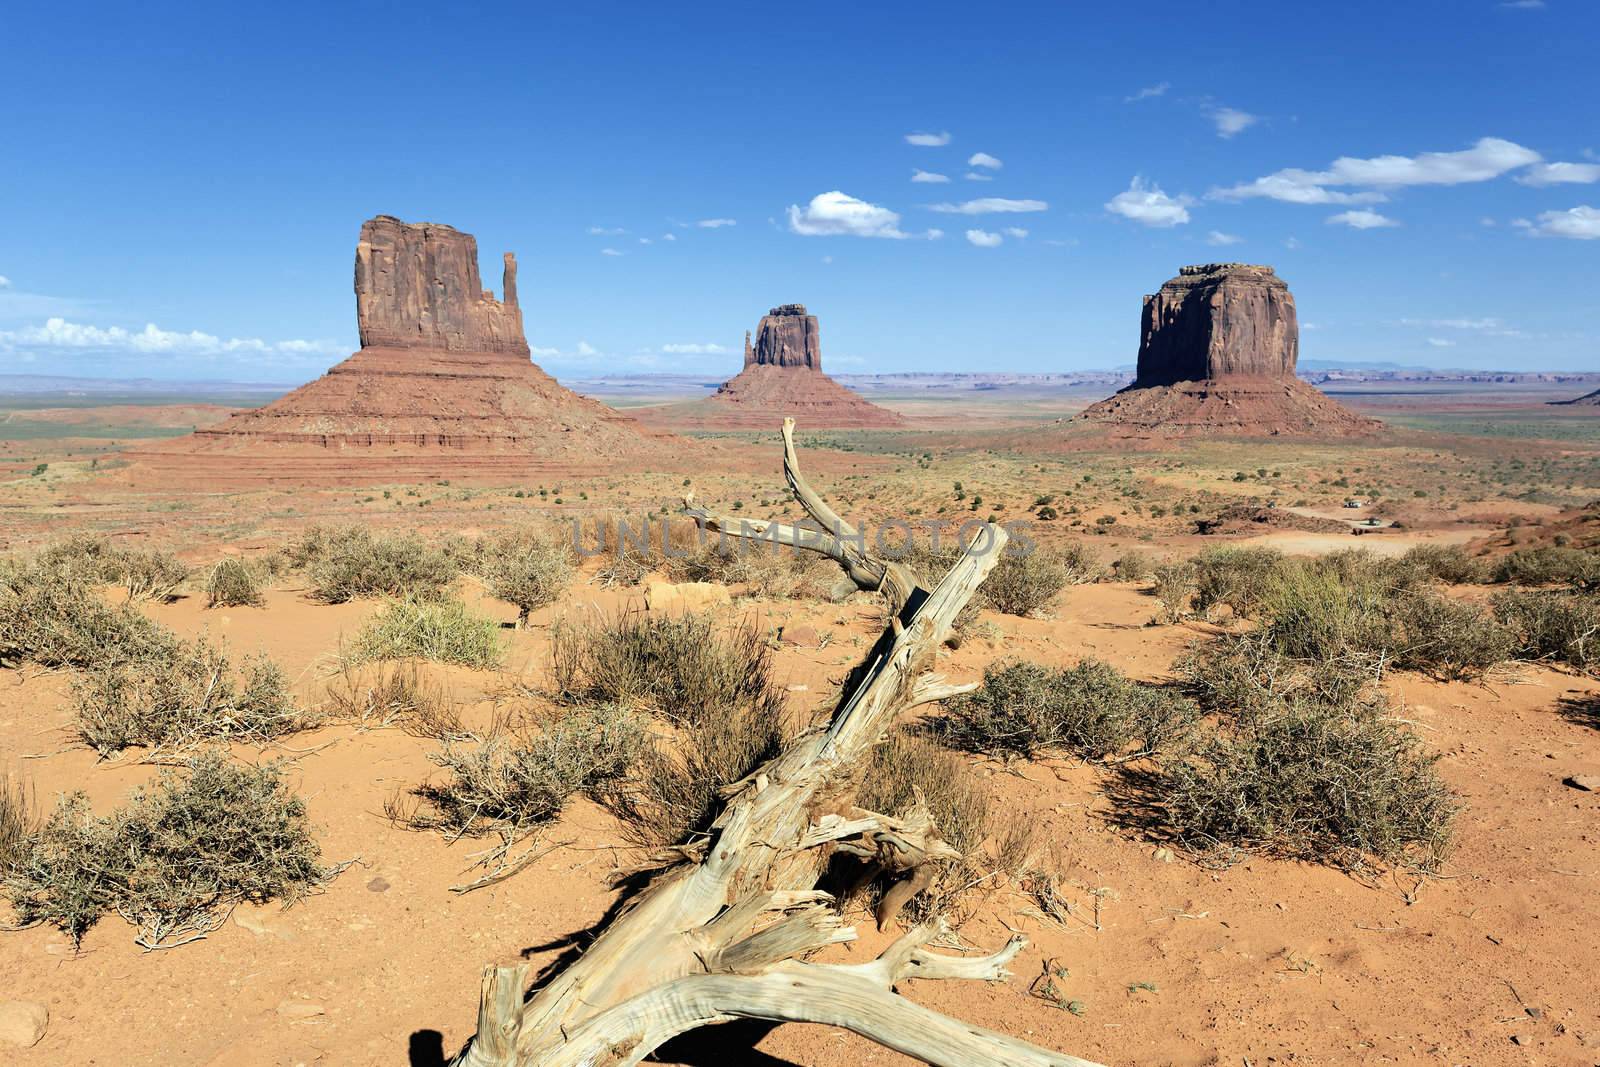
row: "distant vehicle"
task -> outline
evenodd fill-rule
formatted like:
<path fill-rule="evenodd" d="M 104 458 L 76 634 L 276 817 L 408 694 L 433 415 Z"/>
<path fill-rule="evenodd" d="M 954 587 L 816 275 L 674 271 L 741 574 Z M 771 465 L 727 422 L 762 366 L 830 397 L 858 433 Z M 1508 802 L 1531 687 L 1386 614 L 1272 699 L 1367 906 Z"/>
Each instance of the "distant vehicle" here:
<path fill-rule="evenodd" d="M 1343 502 L 1343 507 L 1348 508 L 1359 508 L 1364 506 L 1365 502 L 1356 498 L 1350 498 Z"/>

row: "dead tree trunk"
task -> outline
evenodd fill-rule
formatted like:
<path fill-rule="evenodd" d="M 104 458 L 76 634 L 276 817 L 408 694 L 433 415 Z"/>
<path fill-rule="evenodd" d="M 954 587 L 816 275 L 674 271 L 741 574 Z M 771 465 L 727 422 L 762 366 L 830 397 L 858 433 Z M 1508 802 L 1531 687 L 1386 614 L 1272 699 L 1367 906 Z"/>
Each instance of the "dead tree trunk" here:
<path fill-rule="evenodd" d="M 869 751 L 905 710 L 962 691 L 926 671 L 956 617 L 1000 557 L 1007 534 L 989 524 L 931 592 L 918 587 L 905 567 L 870 554 L 858 532 L 840 518 L 802 478 L 793 446 L 792 420 L 784 420 L 784 474 L 797 500 L 824 533 L 788 525 L 713 516 L 685 501 L 690 515 L 707 528 L 743 537 L 768 538 L 828 554 L 859 588 L 883 593 L 892 609 L 889 625 L 859 668 L 829 723 L 801 735 L 784 752 L 727 791 L 725 807 L 697 859 L 664 870 L 597 938 L 583 955 L 536 990 L 523 1006 L 516 1026 L 503 1016 L 503 991 L 485 979 L 479 1033 L 456 1064 L 514 1063 L 531 1067 L 621 1067 L 638 1063 L 667 1039 L 693 1028 L 739 1018 L 837 1025 L 937 1067 L 1094 1067 L 1087 1062 L 950 1019 L 899 996 L 893 988 L 911 978 L 995 981 L 1009 977 L 1004 967 L 1026 943 L 1020 936 L 983 959 L 934 954 L 925 946 L 943 930 L 937 922 L 913 928 L 873 962 L 843 965 L 805 962 L 814 949 L 856 938 L 827 895 L 815 887 L 832 850 L 894 857 L 894 868 L 915 879 L 921 865 L 953 856 L 922 806 L 902 818 L 852 806 Z M 500 1046 L 514 1033 L 515 1057 L 506 1060 Z"/>

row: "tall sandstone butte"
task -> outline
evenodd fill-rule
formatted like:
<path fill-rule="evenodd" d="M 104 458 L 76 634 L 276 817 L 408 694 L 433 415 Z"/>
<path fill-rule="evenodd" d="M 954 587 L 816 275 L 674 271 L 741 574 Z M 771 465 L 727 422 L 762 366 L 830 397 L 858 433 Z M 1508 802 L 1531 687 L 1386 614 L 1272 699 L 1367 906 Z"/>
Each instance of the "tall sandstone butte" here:
<path fill-rule="evenodd" d="M 587 469 L 613 456 L 672 453 L 680 443 L 643 429 L 632 419 L 563 387 L 532 362 L 517 296 L 517 263 L 511 252 L 504 255 L 503 300 L 481 286 L 476 239 L 445 224 L 405 222 L 382 214 L 363 223 L 355 257 L 354 282 L 361 349 L 317 379 L 264 406 L 143 454 L 146 468 L 171 475 L 232 481 L 274 479 L 368 483 L 379 476 L 422 477 Z"/>
<path fill-rule="evenodd" d="M 787 304 L 772 308 L 759 322 L 753 342 L 748 331 L 745 338 L 743 370 L 704 400 L 666 406 L 641 413 L 644 418 L 657 424 L 706 428 L 768 428 L 780 424 L 784 417 L 793 417 L 807 428 L 859 428 L 904 426 L 907 420 L 897 413 L 869 402 L 823 373 L 818 321 L 802 304 Z"/>
<path fill-rule="evenodd" d="M 1185 266 L 1156 293 L 1144 297 L 1136 377 L 1131 386 L 1085 410 L 1083 419 L 1102 423 L 1114 436 L 1157 437 L 1207 435 L 1365 435 L 1382 428 L 1377 421 L 1355 414 L 1295 376 L 1298 357 L 1298 325 L 1293 294 L 1270 266 L 1230 263 Z"/>

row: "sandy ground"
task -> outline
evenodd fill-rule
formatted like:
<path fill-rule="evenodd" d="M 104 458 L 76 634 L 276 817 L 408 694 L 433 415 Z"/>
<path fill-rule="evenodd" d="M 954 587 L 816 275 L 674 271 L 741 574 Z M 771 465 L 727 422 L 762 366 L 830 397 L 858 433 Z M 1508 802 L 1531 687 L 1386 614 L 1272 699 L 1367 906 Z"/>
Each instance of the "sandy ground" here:
<path fill-rule="evenodd" d="M 1489 685 L 1443 684 L 1402 674 L 1392 686 L 1466 805 L 1446 876 L 1419 884 L 1399 874 L 1363 881 L 1325 868 L 1259 858 L 1216 872 L 1158 850 L 1157 843 L 1119 826 L 1104 770 L 1057 760 L 1006 768 L 979 762 L 1005 810 L 1037 824 L 1056 847 L 1075 907 L 1065 926 L 1045 921 L 1018 896 L 994 892 L 960 933 L 973 946 L 996 946 L 1018 928 L 1032 939 L 1005 984 L 911 983 L 906 995 L 962 1018 L 1110 1064 L 1307 1063 L 1592 1064 L 1600 1061 L 1600 1015 L 1590 974 L 1600 950 L 1600 795 L 1564 787 L 1563 776 L 1600 771 L 1600 728 L 1577 707 L 1600 696 L 1594 680 L 1526 667 Z M 556 847 L 533 868 L 497 888 L 454 895 L 473 846 L 395 827 L 382 815 L 385 799 L 429 776 L 432 743 L 392 730 L 339 726 L 293 737 L 279 750 L 241 757 L 288 756 L 328 859 L 358 861 L 324 892 L 292 908 L 240 908 L 220 932 L 180 950 L 143 954 L 116 917 L 91 930 L 78 955 L 55 929 L 36 928 L 0 937 L 0 999 L 29 998 L 50 1006 L 50 1031 L 36 1047 L 7 1057 L 14 1064 L 440 1064 L 472 1031 L 480 967 L 521 957 L 539 967 L 601 916 L 612 897 L 605 877 L 625 859 L 611 818 L 588 802 L 575 803 L 546 837 Z M 1204 627 L 1148 626 L 1156 604 L 1140 586 L 1105 584 L 1069 588 L 1046 620 L 988 616 L 997 638 L 970 642 L 941 666 L 955 680 L 977 677 L 985 663 L 1005 655 L 1060 663 L 1100 655 L 1138 677 L 1156 679 Z M 78 787 L 107 807 L 155 771 L 130 760 L 100 764 L 68 735 L 67 677 L 56 673 L 0 671 L 0 746 L 6 771 L 24 773 L 42 799 Z M 374 605 L 321 606 L 286 588 L 260 609 L 203 610 L 197 597 L 150 610 L 185 635 L 208 630 L 238 649 L 266 648 L 313 700 L 327 680 L 341 636 L 351 634 Z M 858 658 L 879 624 L 874 604 L 739 603 L 733 613 L 767 626 L 806 621 L 829 639 L 821 649 L 783 647 L 778 660 L 797 708 L 813 707 Z M 896 1064 L 910 1062 L 847 1034 L 816 1027 L 733 1026 L 670 1047 L 661 1059 L 676 1064 Z M 505 672 L 442 671 L 470 718 L 519 705 L 512 678 L 537 684 L 544 675 L 551 608 L 527 631 L 510 633 Z M 1025 992 L 1047 958 L 1069 968 L 1063 989 L 1085 1009 L 1076 1017 Z M 868 924 L 841 957 L 865 958 L 885 942 Z M 616 603 L 617 595 L 579 586 L 568 603 Z"/>

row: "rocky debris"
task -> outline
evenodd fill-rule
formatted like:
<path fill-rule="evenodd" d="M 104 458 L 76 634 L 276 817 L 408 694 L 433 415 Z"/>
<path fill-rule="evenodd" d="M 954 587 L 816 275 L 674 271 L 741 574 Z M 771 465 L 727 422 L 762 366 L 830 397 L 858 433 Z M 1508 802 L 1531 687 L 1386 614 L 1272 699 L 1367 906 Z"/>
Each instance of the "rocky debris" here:
<path fill-rule="evenodd" d="M 163 482 L 204 480 L 209 484 L 273 481 L 367 483 L 385 475 L 391 480 L 491 473 L 521 477 L 533 461 L 548 473 L 564 463 L 577 471 L 618 456 L 669 458 L 682 444 L 644 429 L 633 418 L 563 387 L 531 361 L 518 302 L 515 257 L 504 256 L 504 301 L 481 290 L 475 238 L 434 223 L 409 224 L 381 215 L 362 224 L 355 262 L 357 314 L 363 348 L 322 377 L 258 409 L 240 413 L 188 437 L 145 447 L 136 454 L 143 470 Z"/>
<path fill-rule="evenodd" d="M 290 998 L 282 1001 L 276 1006 L 276 1013 L 281 1017 L 292 1020 L 305 1020 L 326 1014 L 326 1007 L 320 1003 L 313 1001 Z"/>
<path fill-rule="evenodd" d="M 1144 298 L 1136 379 L 1130 386 L 1088 408 L 1079 418 L 1103 424 L 1113 436 L 1135 438 L 1213 435 L 1359 436 L 1377 432 L 1382 423 L 1354 413 L 1294 376 L 1298 358 L 1298 326 L 1293 295 L 1270 266 L 1229 263 L 1184 266 L 1178 275 Z"/>
<path fill-rule="evenodd" d="M 793 417 L 807 429 L 894 427 L 907 424 L 903 416 L 869 402 L 822 373 L 818 321 L 800 304 L 787 304 L 772 308 L 760 321 L 753 340 L 746 332 L 743 369 L 705 400 L 641 411 L 641 418 L 654 424 L 712 429 L 769 428 L 779 425 L 784 417 Z"/>
<path fill-rule="evenodd" d="M 516 261 L 513 253 L 504 253 L 503 302 L 481 286 L 476 239 L 447 225 L 431 223 L 409 224 L 382 214 L 363 223 L 356 252 L 354 279 L 361 347 L 423 348 L 455 352 L 509 352 L 529 357 L 516 290 Z"/>
<path fill-rule="evenodd" d="M 753 349 L 747 332 L 745 355 L 745 367 L 756 365 L 787 367 L 799 367 L 821 371 L 820 340 L 817 317 L 808 314 L 803 304 L 787 304 L 772 308 L 759 322 Z"/>
<path fill-rule="evenodd" d="M 821 646 L 822 640 L 818 632 L 814 627 L 804 624 L 786 625 L 781 628 L 780 640 L 787 645 L 797 647 L 815 648 Z"/>
<path fill-rule="evenodd" d="M 1600 775 L 1590 775 L 1574 774 L 1563 779 L 1563 784 L 1579 790 L 1593 792 L 1600 791 Z"/>
<path fill-rule="evenodd" d="M 47 1006 L 39 1002 L 19 1000 L 0 1002 L 0 1046 L 10 1046 L 20 1048 L 31 1048 L 41 1040 L 48 1028 L 49 1014 Z"/>

